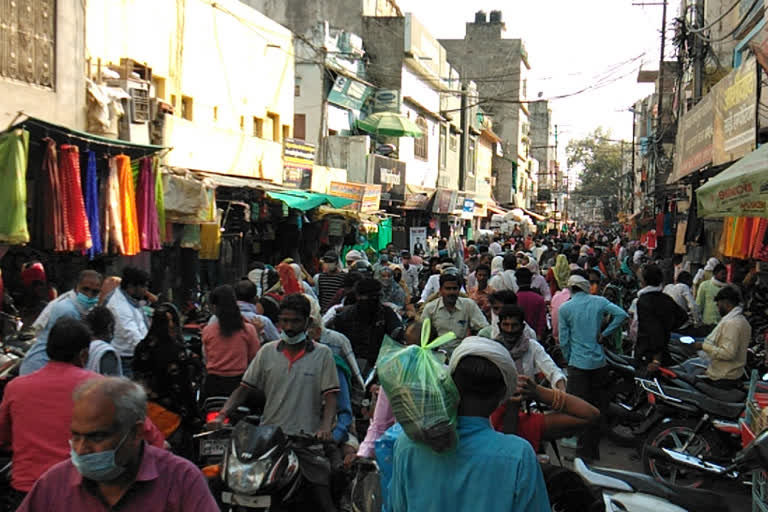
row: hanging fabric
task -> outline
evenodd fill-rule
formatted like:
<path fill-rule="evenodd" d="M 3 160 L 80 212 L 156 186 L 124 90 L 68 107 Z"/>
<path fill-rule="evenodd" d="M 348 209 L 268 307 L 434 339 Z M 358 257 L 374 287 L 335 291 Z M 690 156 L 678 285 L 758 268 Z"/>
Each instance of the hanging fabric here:
<path fill-rule="evenodd" d="M 59 179 L 58 160 L 55 140 L 49 138 L 45 138 L 46 147 L 41 170 L 41 202 L 40 207 L 42 211 L 41 220 L 41 242 L 44 249 L 62 252 L 67 250 L 65 234 L 63 205 L 60 199 L 63 193 Z"/>
<path fill-rule="evenodd" d="M 59 153 L 59 180 L 63 190 L 61 198 L 64 209 L 66 243 L 68 251 L 83 251 L 89 249 L 92 245 L 90 230 L 86 214 L 81 182 L 79 147 L 72 145 L 61 145 Z"/>
<path fill-rule="evenodd" d="M 100 230 L 98 184 L 96 164 L 96 154 L 92 151 L 88 151 L 88 159 L 86 175 L 86 186 L 85 207 L 91 235 L 92 245 L 88 251 L 88 255 L 90 259 L 103 252 L 101 236 Z"/>
<path fill-rule="evenodd" d="M 106 216 L 108 223 L 110 248 L 115 252 L 121 254 L 125 254 L 125 245 L 123 237 L 121 198 L 119 174 L 117 157 L 109 158 L 109 172 L 107 181 L 106 202 Z"/>
<path fill-rule="evenodd" d="M 0 135 L 0 241 L 5 243 L 14 244 L 28 243 L 30 239 L 27 224 L 27 200 L 26 175 L 29 145 L 29 132 L 21 129 L 16 129 Z"/>
<path fill-rule="evenodd" d="M 208 194 L 210 202 L 208 214 L 208 222 L 204 223 L 200 225 L 200 245 L 199 258 L 207 260 L 220 260 L 221 238 L 221 229 L 220 227 L 221 221 L 215 198 L 215 193 L 214 189 L 209 189 Z"/>
<path fill-rule="evenodd" d="M 155 204 L 157 215 L 159 236 L 161 241 L 166 239 L 166 226 L 164 200 L 164 191 L 159 158 L 153 156 L 153 175 L 155 183 Z"/>
<path fill-rule="evenodd" d="M 120 205 L 122 229 L 124 249 L 123 254 L 129 256 L 135 255 L 139 253 L 141 249 L 138 231 L 138 221 L 136 209 L 136 200 L 133 176 L 130 158 L 125 155 L 118 155 L 116 158 L 119 182 Z"/>
<path fill-rule="evenodd" d="M 149 156 L 140 160 L 139 184 L 136 197 L 136 205 L 140 237 L 140 245 L 142 250 L 148 250 L 153 251 L 162 249 L 159 233 L 157 213 L 155 197 L 155 183 L 153 179 L 152 160 Z"/>

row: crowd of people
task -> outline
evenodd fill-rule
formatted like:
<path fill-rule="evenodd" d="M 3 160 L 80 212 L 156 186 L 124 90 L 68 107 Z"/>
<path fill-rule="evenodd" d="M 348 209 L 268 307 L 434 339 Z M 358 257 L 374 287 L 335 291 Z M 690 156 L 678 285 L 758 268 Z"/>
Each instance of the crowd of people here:
<path fill-rule="evenodd" d="M 21 366 L 20 375 L 7 384 L 0 407 L 0 446 L 12 452 L 13 468 L 8 510 L 37 511 L 67 503 L 67 510 L 153 509 L 166 502 L 164 510 L 207 511 L 219 510 L 198 467 L 180 456 L 188 453 L 194 432 L 221 427 L 239 406 L 261 402 L 261 424 L 279 426 L 287 434 L 314 434 L 319 444 L 296 450 L 303 475 L 320 510 L 339 510 L 331 491 L 331 478 L 361 458 L 378 457 L 377 441 L 398 424 L 385 391 L 367 384 L 386 336 L 403 344 L 419 344 L 423 323 L 428 319 L 435 337 L 452 332 L 456 337 L 436 354 L 447 366 L 459 391 L 458 448 L 448 456 L 401 435 L 391 448 L 392 474 L 383 484 L 386 510 L 550 510 L 547 488 L 537 456 L 544 442 L 575 436 L 576 455 L 589 461 L 600 460 L 601 416 L 607 406 L 606 350 L 631 353 L 639 371 L 652 373 L 671 362 L 667 345 L 673 331 L 706 337 L 695 346 L 705 356 L 700 378 L 722 389 L 741 385 L 751 333 L 743 296 L 754 281 L 754 273 L 730 277 L 726 267 L 714 258 L 694 275 L 682 258 L 664 258 L 619 235 L 598 229 L 524 237 L 501 237 L 462 243 L 458 254 L 449 254 L 443 241 L 435 255 L 414 254 L 390 244 L 378 254 L 323 252 L 315 273 L 289 259 L 274 268 L 259 263 L 239 281 L 219 286 L 208 293 L 212 315 L 201 328 L 201 345 L 197 349 L 183 337 L 184 319 L 176 306 L 152 294 L 148 273 L 126 266 L 118 278 L 83 269 L 73 290 L 49 299 L 29 321 L 37 335 Z M 217 416 L 206 425 L 199 408 L 204 397 L 229 397 Z M 355 397 L 371 392 L 376 408 L 362 411 Z M 369 420 L 367 430 L 359 430 L 361 414 Z M 543 410 L 527 407 L 532 400 Z"/>

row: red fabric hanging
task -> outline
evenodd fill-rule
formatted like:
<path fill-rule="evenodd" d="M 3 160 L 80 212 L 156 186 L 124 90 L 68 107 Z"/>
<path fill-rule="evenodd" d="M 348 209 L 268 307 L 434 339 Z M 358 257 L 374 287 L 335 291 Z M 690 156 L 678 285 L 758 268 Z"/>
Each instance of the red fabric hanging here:
<path fill-rule="evenodd" d="M 663 234 L 664 232 L 664 215 L 663 213 L 659 213 L 656 217 L 655 224 L 656 233 L 660 233 Z"/>
<path fill-rule="evenodd" d="M 55 141 L 49 138 L 45 138 L 46 148 L 42 166 L 42 202 L 40 206 L 43 210 L 43 248 L 56 251 L 67 251 L 63 205 L 62 201 L 57 199 L 62 196 L 59 175 L 56 146 Z"/>
<path fill-rule="evenodd" d="M 79 158 L 79 150 L 77 146 L 69 145 L 61 145 L 59 156 L 59 182 L 61 189 L 60 199 L 62 204 L 64 217 L 64 229 L 68 251 L 84 251 L 91 247 L 92 243 L 85 208 L 81 182 Z"/>
<path fill-rule="evenodd" d="M 750 254 L 752 258 L 756 259 L 765 260 L 768 255 L 768 246 L 763 244 L 766 234 L 766 230 L 768 230 L 768 219 L 759 218 L 759 224 L 754 237 L 754 246 Z"/>

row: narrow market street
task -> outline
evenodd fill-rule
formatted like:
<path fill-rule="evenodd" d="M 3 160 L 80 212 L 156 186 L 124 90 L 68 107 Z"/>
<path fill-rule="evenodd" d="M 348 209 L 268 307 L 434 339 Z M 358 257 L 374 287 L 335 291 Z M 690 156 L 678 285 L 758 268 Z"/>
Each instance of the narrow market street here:
<path fill-rule="evenodd" d="M 532 2 L 422 0 L 0 0 L 0 512 L 717 512 L 768 512 L 768 0 L 539 0 Z"/>

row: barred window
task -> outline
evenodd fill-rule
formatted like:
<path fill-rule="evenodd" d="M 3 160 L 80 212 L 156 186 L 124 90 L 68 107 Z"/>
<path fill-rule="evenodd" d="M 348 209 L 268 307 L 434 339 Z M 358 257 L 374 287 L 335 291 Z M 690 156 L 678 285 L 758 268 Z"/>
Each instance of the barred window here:
<path fill-rule="evenodd" d="M 426 120 L 422 117 L 418 117 L 415 123 L 421 130 L 423 133 L 422 137 L 416 138 L 414 140 L 414 156 L 419 159 L 424 160 L 428 160 L 428 126 Z"/>
<path fill-rule="evenodd" d="M 53 89 L 55 84 L 55 19 L 56 9 L 55 0 L 0 0 L 0 76 L 44 87 Z"/>

